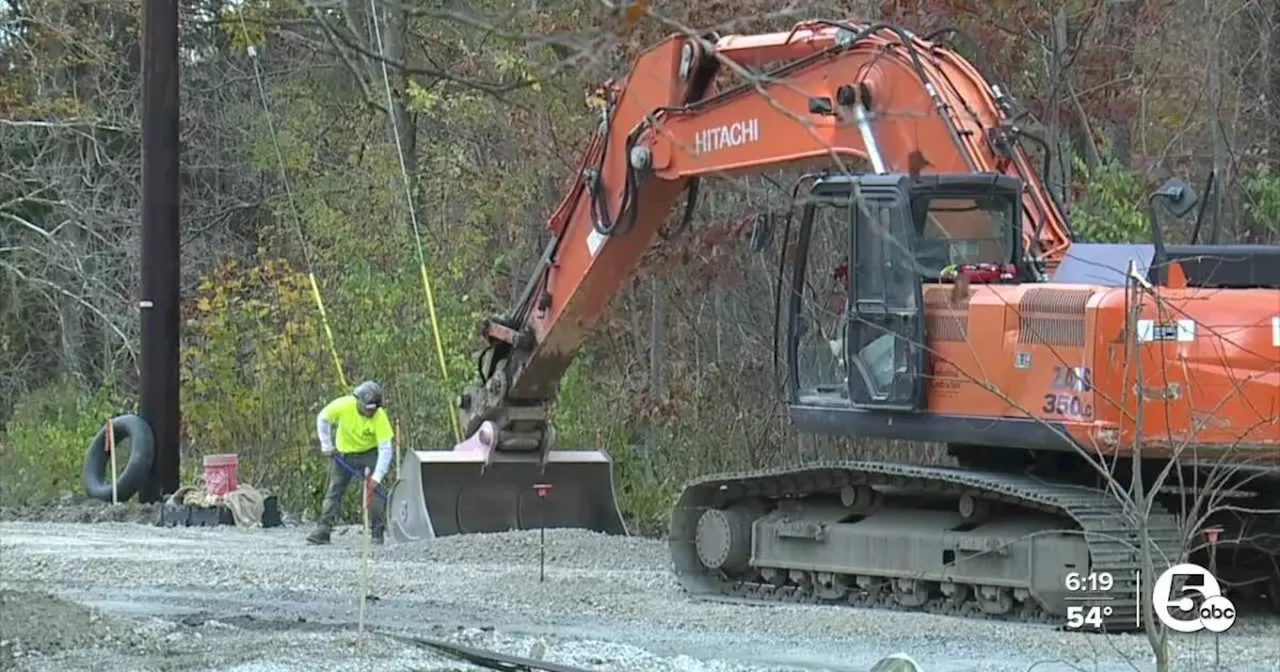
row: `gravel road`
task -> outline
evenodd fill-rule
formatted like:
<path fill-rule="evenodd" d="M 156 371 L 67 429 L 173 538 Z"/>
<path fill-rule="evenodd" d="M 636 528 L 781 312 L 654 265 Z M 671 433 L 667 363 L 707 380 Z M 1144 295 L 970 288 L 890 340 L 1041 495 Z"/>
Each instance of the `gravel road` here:
<path fill-rule="evenodd" d="M 539 582 L 537 532 L 447 537 L 422 545 L 391 545 L 374 549 L 370 629 L 446 639 L 520 655 L 541 650 L 546 659 L 593 669 L 626 672 L 753 672 L 763 670 L 869 670 L 879 658 L 901 651 L 913 656 L 926 672 L 973 670 L 1154 670 L 1145 637 L 1061 633 L 1049 627 L 972 621 L 923 614 L 811 606 L 744 606 L 693 601 L 682 595 L 668 571 L 666 543 L 642 538 L 614 538 L 573 530 L 548 530 L 546 580 Z M 309 547 L 303 539 L 307 529 L 163 528 L 127 522 L 76 523 L 3 522 L 0 533 L 0 669 L 71 670 L 207 669 L 264 672 L 270 670 L 470 670 L 430 650 L 377 636 L 356 637 L 361 553 L 357 534 L 350 528 L 338 531 L 329 547 Z M 1273 619 L 1244 620 L 1217 641 L 1218 655 L 1233 670 L 1280 670 L 1280 628 Z M 1183 635 L 1174 641 L 1175 669 L 1212 669 L 1216 651 L 1212 635 Z"/>

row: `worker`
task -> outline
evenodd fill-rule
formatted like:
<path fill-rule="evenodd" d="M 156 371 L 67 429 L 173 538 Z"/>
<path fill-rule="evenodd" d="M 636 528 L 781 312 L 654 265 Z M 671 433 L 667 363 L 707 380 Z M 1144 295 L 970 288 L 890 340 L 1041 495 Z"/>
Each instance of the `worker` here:
<path fill-rule="evenodd" d="M 331 401 L 317 414 L 316 423 L 322 453 L 331 459 L 328 484 L 317 529 L 306 538 L 310 544 L 328 544 L 347 486 L 355 476 L 337 457 L 361 475 L 367 469 L 372 469 L 372 487 L 377 487 L 389 469 L 393 453 L 392 441 L 394 434 L 384 405 L 381 387 L 375 381 L 365 381 L 356 386 L 351 393 Z M 370 502 L 371 535 L 374 543 L 382 544 L 385 526 L 384 503 L 375 493 Z"/>

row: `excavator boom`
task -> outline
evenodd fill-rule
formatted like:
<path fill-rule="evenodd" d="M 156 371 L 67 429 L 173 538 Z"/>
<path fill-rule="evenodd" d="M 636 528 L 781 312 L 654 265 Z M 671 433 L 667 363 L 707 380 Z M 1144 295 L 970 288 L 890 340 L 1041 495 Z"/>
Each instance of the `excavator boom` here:
<path fill-rule="evenodd" d="M 547 304 L 527 320 L 538 347 L 512 382 L 509 395 L 514 399 L 547 398 L 585 334 L 654 241 L 657 230 L 691 180 L 707 175 L 738 175 L 789 166 L 814 166 L 856 172 L 928 173 L 998 173 L 1016 176 L 1024 182 L 1025 248 L 1038 251 L 1051 271 L 1072 241 L 1066 221 L 1017 141 L 1020 131 L 1009 122 L 1007 95 L 985 81 L 959 54 L 889 26 L 850 27 L 803 24 L 787 34 L 719 38 L 716 51 L 702 52 L 706 42 L 674 36 L 642 55 L 626 81 L 615 88 L 599 134 L 585 156 L 580 179 L 552 217 L 548 227 L 562 242 L 543 291 Z M 732 89 L 713 93 L 711 82 L 726 67 L 747 80 Z M 753 75 L 743 69 L 780 56 L 789 60 L 763 74 Z M 841 105 L 838 98 L 842 89 L 868 97 Z"/>
<path fill-rule="evenodd" d="M 406 454 L 402 481 L 393 493 L 390 526 L 393 538 L 407 539 L 545 525 L 583 527 L 610 533 L 626 533 L 614 498 L 611 463 L 600 451 L 555 451 L 548 416 L 562 376 L 584 338 L 657 239 L 660 226 L 685 192 L 691 214 L 701 177 L 738 175 L 785 167 L 811 167 L 843 173 L 965 174 L 1008 175 L 1021 180 L 1022 246 L 1034 256 L 1030 269 L 1040 275 L 1056 266 L 1072 240 L 1065 218 L 1018 141 L 1026 136 L 1012 121 L 1011 101 L 951 48 L 892 25 L 809 21 L 786 32 L 758 35 L 673 35 L 640 55 L 624 81 L 606 84 L 600 123 L 565 198 L 547 222 L 551 237 L 517 305 L 482 327 L 489 345 L 479 361 L 483 379 L 458 398 L 468 439 L 451 451 L 414 451 Z M 717 81 L 726 73 L 737 77 L 735 86 L 717 91 Z"/>

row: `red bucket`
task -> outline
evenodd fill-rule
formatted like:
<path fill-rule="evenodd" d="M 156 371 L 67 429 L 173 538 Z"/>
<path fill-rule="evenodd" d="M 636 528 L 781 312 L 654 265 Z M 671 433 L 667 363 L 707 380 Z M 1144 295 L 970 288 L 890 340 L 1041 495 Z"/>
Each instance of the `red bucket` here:
<path fill-rule="evenodd" d="M 234 491 L 238 486 L 238 456 L 233 454 L 204 455 L 203 462 L 203 470 L 205 482 L 210 493 L 216 495 L 223 495 Z"/>

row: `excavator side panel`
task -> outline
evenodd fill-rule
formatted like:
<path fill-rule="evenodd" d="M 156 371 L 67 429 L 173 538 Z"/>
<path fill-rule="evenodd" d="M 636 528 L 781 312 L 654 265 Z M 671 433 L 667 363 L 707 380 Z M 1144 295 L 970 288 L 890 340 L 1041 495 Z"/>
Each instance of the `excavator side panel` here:
<path fill-rule="evenodd" d="M 452 450 L 410 451 L 403 457 L 400 479 L 393 490 L 388 515 L 388 531 L 395 542 L 419 541 L 448 535 L 546 528 L 581 528 L 612 535 L 629 534 L 616 501 L 611 459 L 601 451 L 552 450 L 545 454 L 545 464 L 537 453 L 517 453 L 490 451 L 481 441 L 482 431 Z"/>

